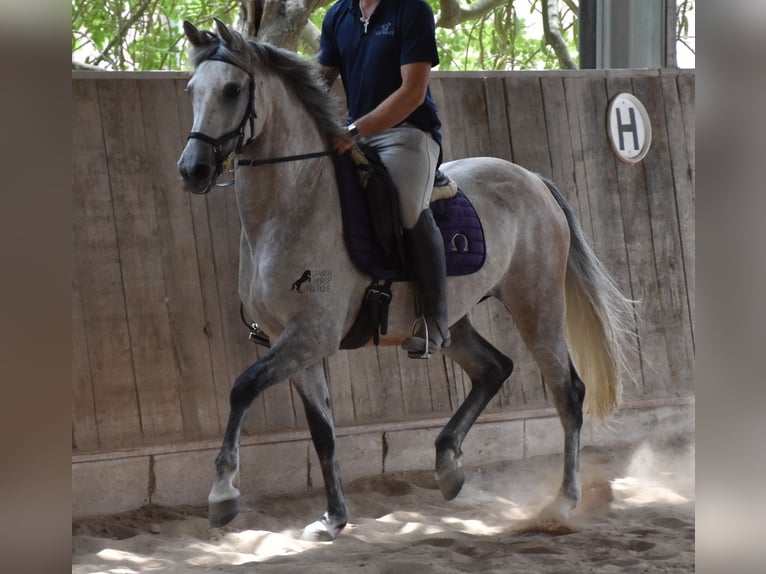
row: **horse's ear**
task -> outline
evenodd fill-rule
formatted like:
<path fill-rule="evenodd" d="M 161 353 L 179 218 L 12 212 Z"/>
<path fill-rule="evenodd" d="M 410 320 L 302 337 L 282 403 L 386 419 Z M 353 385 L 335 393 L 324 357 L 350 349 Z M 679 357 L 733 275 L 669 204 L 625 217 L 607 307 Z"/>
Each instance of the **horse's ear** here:
<path fill-rule="evenodd" d="M 214 18 L 218 34 L 224 44 L 231 50 L 237 51 L 243 48 L 243 39 L 240 34 L 231 30 L 227 25 L 217 18 Z"/>
<path fill-rule="evenodd" d="M 217 18 L 214 18 L 218 34 L 225 45 L 231 48 L 236 48 L 236 41 L 235 36 L 229 28 L 222 21 Z"/>
<path fill-rule="evenodd" d="M 208 39 L 204 33 L 200 31 L 197 27 L 187 20 L 183 20 L 183 27 L 185 34 L 189 41 L 193 46 L 198 47 L 208 43 Z"/>

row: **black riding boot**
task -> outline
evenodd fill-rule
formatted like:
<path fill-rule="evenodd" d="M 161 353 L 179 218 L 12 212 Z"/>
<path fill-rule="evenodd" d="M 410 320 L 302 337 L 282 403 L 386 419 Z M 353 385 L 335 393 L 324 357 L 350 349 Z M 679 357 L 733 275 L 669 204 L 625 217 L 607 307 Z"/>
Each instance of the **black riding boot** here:
<path fill-rule="evenodd" d="M 446 266 L 444 246 L 441 234 L 434 220 L 431 209 L 427 208 L 421 214 L 414 228 L 410 230 L 404 230 L 405 245 L 410 259 L 410 267 L 421 291 L 421 308 L 425 321 L 419 320 L 419 326 L 412 336 L 403 342 L 402 348 L 408 351 L 411 358 L 427 358 L 450 344 L 446 292 Z M 426 338 L 429 342 L 426 349 Z"/>

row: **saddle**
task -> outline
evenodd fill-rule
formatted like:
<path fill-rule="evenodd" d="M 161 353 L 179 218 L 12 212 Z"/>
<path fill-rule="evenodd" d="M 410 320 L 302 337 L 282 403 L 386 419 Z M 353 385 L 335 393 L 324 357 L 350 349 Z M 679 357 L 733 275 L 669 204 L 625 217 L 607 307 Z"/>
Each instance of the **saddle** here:
<path fill-rule="evenodd" d="M 373 278 L 367 290 L 362 307 L 355 323 L 340 345 L 340 349 L 353 349 L 366 345 L 371 337 L 375 344 L 379 344 L 379 336 L 387 332 L 388 307 L 391 299 L 390 287 L 393 282 L 414 280 L 404 247 L 397 190 L 386 169 L 374 149 L 360 142 L 350 154 L 333 157 L 340 196 L 345 243 L 351 259 L 359 271 Z M 448 177 L 437 170 L 431 202 L 431 209 L 444 241 L 448 276 L 465 275 L 479 271 L 486 257 L 484 234 L 478 215 L 469 200 Z"/>
<path fill-rule="evenodd" d="M 345 243 L 351 259 L 359 271 L 374 278 L 393 281 L 410 281 L 415 279 L 408 267 L 402 237 L 403 227 L 401 223 L 397 191 L 383 164 L 374 149 L 360 143 L 358 151 L 342 156 L 333 156 L 341 204 Z M 483 264 L 486 254 L 484 234 L 478 215 L 467 197 L 447 176 L 437 171 L 435 179 L 435 189 L 430 206 L 444 242 L 448 276 L 465 275 L 478 271 Z"/>

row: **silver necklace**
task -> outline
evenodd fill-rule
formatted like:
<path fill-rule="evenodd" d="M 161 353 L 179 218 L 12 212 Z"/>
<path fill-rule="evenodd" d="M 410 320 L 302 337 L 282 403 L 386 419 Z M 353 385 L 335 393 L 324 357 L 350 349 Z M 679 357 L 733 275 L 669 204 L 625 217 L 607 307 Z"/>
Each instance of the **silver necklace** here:
<path fill-rule="evenodd" d="M 370 17 L 366 17 L 365 14 L 364 10 L 362 6 L 362 0 L 359 0 L 359 7 L 361 14 L 360 20 L 363 24 L 364 25 L 364 29 L 363 33 L 366 34 L 367 32 L 370 19 Z"/>

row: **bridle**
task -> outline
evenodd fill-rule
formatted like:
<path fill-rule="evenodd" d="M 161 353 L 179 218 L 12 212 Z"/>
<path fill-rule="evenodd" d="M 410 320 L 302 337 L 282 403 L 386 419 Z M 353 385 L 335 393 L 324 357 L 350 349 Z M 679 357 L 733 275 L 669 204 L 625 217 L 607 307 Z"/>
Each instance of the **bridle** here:
<path fill-rule="evenodd" d="M 220 61 L 234 66 L 245 72 L 249 77 L 247 107 L 238 127 L 217 138 L 213 138 L 201 132 L 190 132 L 186 139 L 198 139 L 212 146 L 215 155 L 216 169 L 214 180 L 221 174 L 228 157 L 222 154 L 224 144 L 234 138 L 238 138 L 233 153 L 238 154 L 255 139 L 254 123 L 257 118 L 257 114 L 254 107 L 255 83 L 253 74 L 238 64 L 215 53 L 205 60 Z M 331 150 L 271 158 L 248 160 L 237 160 L 237 166 L 257 167 L 261 165 L 301 160 L 331 155 Z M 216 183 L 215 187 L 227 187 L 235 183 L 234 179 L 221 184 Z M 250 137 L 245 141 L 245 129 L 249 122 Z"/>
<path fill-rule="evenodd" d="M 249 79 L 247 107 L 238 127 L 217 138 L 213 138 L 201 132 L 191 131 L 186 139 L 198 139 L 212 146 L 215 155 L 216 169 L 215 180 L 223 170 L 223 166 L 227 156 L 222 156 L 223 144 L 234 138 L 238 138 L 234 151 L 237 155 L 246 146 L 254 140 L 254 123 L 257 116 L 254 106 L 255 83 L 253 74 L 237 64 L 217 54 L 213 54 L 206 60 L 219 61 L 235 66 L 247 73 Z M 249 122 L 250 136 L 245 142 L 245 129 Z M 224 184 L 221 186 L 230 186 L 233 182 Z"/>

